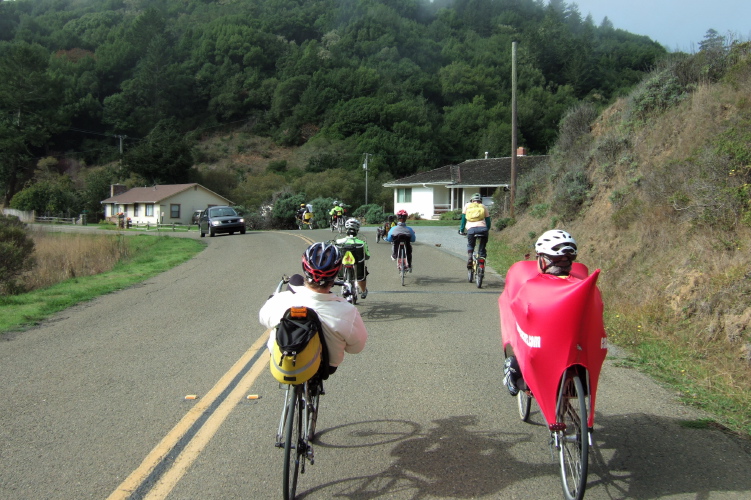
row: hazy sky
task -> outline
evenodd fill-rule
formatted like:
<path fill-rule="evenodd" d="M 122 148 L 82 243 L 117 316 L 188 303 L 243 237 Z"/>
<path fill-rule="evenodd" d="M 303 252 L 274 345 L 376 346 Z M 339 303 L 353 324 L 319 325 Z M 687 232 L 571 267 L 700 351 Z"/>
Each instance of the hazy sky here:
<path fill-rule="evenodd" d="M 690 53 L 698 51 L 698 46 L 709 29 L 715 29 L 721 36 L 731 32 L 738 38 L 751 41 L 751 0 L 569 0 L 568 4 L 576 3 L 583 18 L 591 14 L 595 24 L 599 26 L 604 17 L 608 17 L 615 27 L 636 34 L 645 35 L 665 46 L 670 51 L 679 50 Z"/>

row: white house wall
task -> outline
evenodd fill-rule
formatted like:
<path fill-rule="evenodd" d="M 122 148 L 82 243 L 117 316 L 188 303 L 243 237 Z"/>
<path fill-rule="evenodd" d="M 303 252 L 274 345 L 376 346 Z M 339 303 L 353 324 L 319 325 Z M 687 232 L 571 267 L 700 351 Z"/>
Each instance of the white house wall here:
<path fill-rule="evenodd" d="M 421 186 L 416 187 L 412 186 L 412 199 L 411 203 L 398 203 L 398 189 L 394 189 L 394 202 L 395 212 L 402 210 L 406 210 L 408 214 L 419 213 L 421 218 L 431 218 L 434 212 L 433 193 L 433 187 L 429 186 L 425 187 Z"/>
<path fill-rule="evenodd" d="M 134 213 L 134 204 L 121 205 L 108 203 L 104 205 L 104 213 L 107 218 L 116 216 L 118 210 L 123 212 L 126 218 L 130 218 L 133 224 L 157 223 L 164 224 L 178 223 L 183 224 L 190 224 L 195 210 L 203 210 L 209 206 L 226 205 L 228 200 L 217 196 L 197 185 L 195 189 L 191 188 L 154 204 L 153 216 L 145 216 L 147 203 L 138 203 L 138 217 Z M 173 204 L 180 204 L 180 218 L 171 218 L 171 211 L 169 207 Z"/>

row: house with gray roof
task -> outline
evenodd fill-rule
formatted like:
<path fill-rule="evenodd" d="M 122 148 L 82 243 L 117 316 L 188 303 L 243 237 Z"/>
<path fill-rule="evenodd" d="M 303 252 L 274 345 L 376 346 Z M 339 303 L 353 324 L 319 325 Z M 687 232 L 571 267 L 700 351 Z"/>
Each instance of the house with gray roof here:
<path fill-rule="evenodd" d="M 170 224 L 174 223 L 190 225 L 193 213 L 198 210 L 203 210 L 208 207 L 222 205 L 232 205 L 230 200 L 196 183 L 187 184 L 158 185 L 128 189 L 123 185 L 114 183 L 111 187 L 111 197 L 101 201 L 104 211 L 105 218 L 110 219 L 117 218 L 121 212 L 125 218 L 130 218 L 133 224 Z"/>
<path fill-rule="evenodd" d="M 461 208 L 466 204 L 473 193 L 479 192 L 483 197 L 483 204 L 493 205 L 493 193 L 499 188 L 508 188 L 511 183 L 511 157 L 497 158 L 471 159 L 456 165 L 448 165 L 432 170 L 419 173 L 383 184 L 384 187 L 391 187 L 394 191 L 394 211 L 405 210 L 410 214 L 419 213 L 422 218 L 436 218 L 442 213 Z M 548 156 L 517 156 L 517 175 L 547 161 Z"/>

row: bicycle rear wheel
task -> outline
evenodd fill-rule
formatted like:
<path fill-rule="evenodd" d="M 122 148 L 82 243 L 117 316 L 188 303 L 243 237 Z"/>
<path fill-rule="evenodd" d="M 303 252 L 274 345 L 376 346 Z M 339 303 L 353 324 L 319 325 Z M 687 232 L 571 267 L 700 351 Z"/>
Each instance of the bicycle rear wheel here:
<path fill-rule="evenodd" d="M 294 393 L 288 404 L 285 428 L 284 457 L 283 486 L 283 496 L 284 500 L 293 500 L 295 497 L 297 482 L 301 462 L 304 458 L 305 451 L 303 446 L 302 431 L 303 407 L 300 401 L 300 392 L 303 386 L 295 386 Z"/>
<path fill-rule="evenodd" d="M 525 422 L 528 421 L 529 416 L 531 407 L 531 396 L 528 392 L 520 389 L 516 396 L 517 400 L 520 419 Z"/>
<path fill-rule="evenodd" d="M 589 431 L 587 424 L 587 401 L 582 382 L 578 375 L 567 375 L 564 382 L 563 400 L 559 406 L 558 422 L 566 424 L 565 430 L 558 432 L 558 448 L 561 478 L 564 495 L 567 500 L 579 500 L 583 498 L 586 487 L 588 468 Z"/>
<path fill-rule="evenodd" d="M 355 278 L 353 268 L 345 268 L 344 275 L 344 281 L 349 283 L 351 293 L 348 299 L 353 305 L 356 305 L 358 296 L 357 291 Z"/>
<path fill-rule="evenodd" d="M 475 283 L 476 281 L 477 288 L 481 288 L 484 276 L 484 263 L 481 263 L 478 259 L 477 264 L 477 268 L 475 274 Z"/>
<path fill-rule="evenodd" d="M 406 256 L 406 250 L 402 244 L 399 249 L 398 260 L 400 272 L 401 285 L 404 286 L 405 282 L 405 275 L 407 271 L 408 262 Z"/>

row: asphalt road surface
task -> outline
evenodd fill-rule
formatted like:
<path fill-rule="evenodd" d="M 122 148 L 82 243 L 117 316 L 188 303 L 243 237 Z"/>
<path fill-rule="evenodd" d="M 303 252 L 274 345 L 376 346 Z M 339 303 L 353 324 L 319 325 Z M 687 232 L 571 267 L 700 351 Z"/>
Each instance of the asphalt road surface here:
<path fill-rule="evenodd" d="M 0 499 L 170 498 L 175 499 L 275 499 L 281 497 L 282 451 L 273 446 L 284 394 L 268 372 L 263 332 L 257 321 L 258 311 L 282 275 L 300 271 L 300 255 L 310 240 L 330 239 L 330 230 L 263 232 L 205 238 L 208 248 L 191 260 L 143 283 L 65 311 L 27 331 L 0 337 Z M 402 288 L 387 243 L 376 244 L 374 228 L 366 228 L 371 251 L 368 298 L 357 303 L 371 336 L 363 353 L 349 356 L 327 384 L 318 421 L 319 441 L 315 447 L 316 461 L 299 480 L 299 499 L 456 499 L 475 498 L 562 499 L 557 467 L 548 448 L 548 433 L 534 403 L 530 424 L 519 421 L 515 400 L 501 387 L 502 365 L 497 300 L 504 284 L 501 276 L 489 272 L 482 290 L 467 282 L 460 242 L 458 252 L 448 249 L 458 241 L 455 228 L 447 228 L 445 237 L 426 230 L 414 250 L 414 270 Z M 715 429 L 696 429 L 680 424 L 703 416 L 676 403 L 671 393 L 637 372 L 621 365 L 622 356 L 612 350 L 601 376 L 586 499 L 751 499 L 751 458 L 748 443 Z"/>

